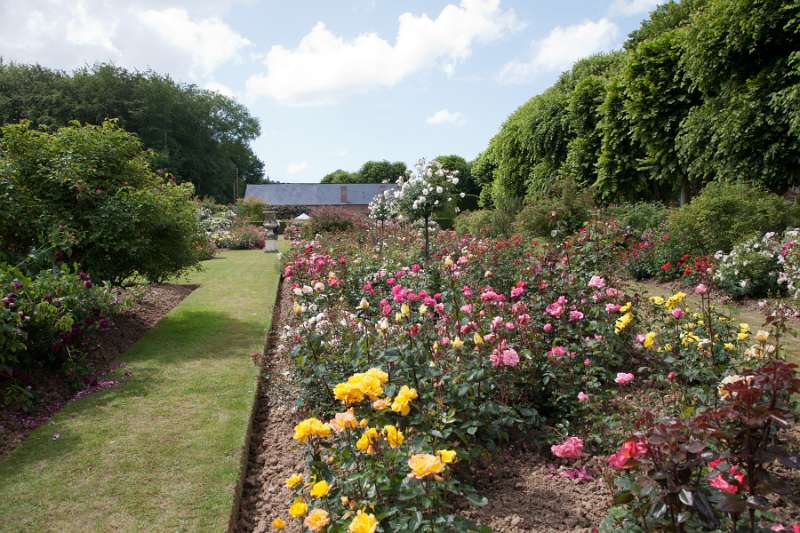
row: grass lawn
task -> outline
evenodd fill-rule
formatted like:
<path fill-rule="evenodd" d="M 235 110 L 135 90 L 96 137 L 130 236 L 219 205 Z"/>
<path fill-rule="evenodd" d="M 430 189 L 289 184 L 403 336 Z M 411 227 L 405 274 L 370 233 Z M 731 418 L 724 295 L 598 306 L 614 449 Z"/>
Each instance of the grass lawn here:
<path fill-rule="evenodd" d="M 765 317 L 759 310 L 747 306 L 734 303 L 729 303 L 721 306 L 721 311 L 728 314 L 740 321 L 750 324 L 752 331 L 756 331 L 762 327 Z M 646 295 L 666 297 L 675 292 L 660 284 L 649 282 L 630 281 L 628 283 L 634 290 Z M 796 363 L 800 363 L 800 338 L 796 332 L 792 332 L 783 339 L 783 344 L 789 359 Z M 683 289 L 687 294 L 687 300 L 691 306 L 696 308 L 700 306 L 700 298 L 687 289 Z"/>
<path fill-rule="evenodd" d="M 249 357 L 253 351 L 261 351 L 271 316 L 279 275 L 276 255 L 255 251 L 224 252 L 218 258 L 205 262 L 203 271 L 189 276 L 185 281 L 200 286 L 131 349 L 125 357 L 133 376 L 118 386 L 70 403 L 49 423 L 39 427 L 0 467 L 0 531 L 222 531 L 227 527 L 240 465 L 240 459 L 256 385 L 257 369 Z M 52 440 L 57 431 L 61 438 Z"/>

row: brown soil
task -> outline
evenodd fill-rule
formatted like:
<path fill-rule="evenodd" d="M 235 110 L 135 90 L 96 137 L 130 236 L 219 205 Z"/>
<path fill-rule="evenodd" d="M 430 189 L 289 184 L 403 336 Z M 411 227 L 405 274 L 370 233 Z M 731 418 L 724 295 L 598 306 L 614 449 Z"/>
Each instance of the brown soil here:
<path fill-rule="evenodd" d="M 288 519 L 287 511 L 292 493 L 285 485 L 285 479 L 295 473 L 303 473 L 305 464 L 303 448 L 291 439 L 298 416 L 292 400 L 296 395 L 290 380 L 291 363 L 285 345 L 281 343 L 280 334 L 283 328 L 282 317 L 287 316 L 292 302 L 289 284 L 284 282 L 281 288 L 263 360 L 264 364 L 257 394 L 252 431 L 239 508 L 234 517 L 234 532 L 265 532 L 271 530 L 271 521 L 280 516 L 288 522 L 285 531 L 294 532 L 302 531 L 296 521 Z"/>
<path fill-rule="evenodd" d="M 494 465 L 485 471 L 476 486 L 479 493 L 487 497 L 489 503 L 484 507 L 468 513 L 471 518 L 497 532 L 510 533 L 539 533 L 590 532 L 599 525 L 604 516 L 610 500 L 610 494 L 604 481 L 591 465 L 586 468 L 595 479 L 591 481 L 576 481 L 562 475 L 566 467 L 558 467 L 550 460 L 532 451 L 507 449 L 493 459 Z"/>
<path fill-rule="evenodd" d="M 127 295 L 131 301 L 131 306 L 114 318 L 112 327 L 97 334 L 95 347 L 88 359 L 88 365 L 92 370 L 91 375 L 83 379 L 82 386 L 76 390 L 60 373 L 49 371 L 43 371 L 28 377 L 30 384 L 27 388 L 36 400 L 28 409 L 13 407 L 0 411 L 0 460 L 20 445 L 31 431 L 47 421 L 69 401 L 117 384 L 130 374 L 119 358 L 167 313 L 197 287 L 195 285 L 150 285 L 139 293 Z"/>

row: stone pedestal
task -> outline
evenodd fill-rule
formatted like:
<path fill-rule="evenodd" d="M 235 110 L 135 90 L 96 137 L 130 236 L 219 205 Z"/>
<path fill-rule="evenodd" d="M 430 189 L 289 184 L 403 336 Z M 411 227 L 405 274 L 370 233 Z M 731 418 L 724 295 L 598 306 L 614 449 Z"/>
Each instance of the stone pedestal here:
<path fill-rule="evenodd" d="M 263 251 L 267 253 L 273 253 L 278 251 L 277 246 L 278 233 L 277 232 L 279 224 L 273 212 L 269 211 L 266 214 L 263 226 L 266 232 L 266 237 Z"/>

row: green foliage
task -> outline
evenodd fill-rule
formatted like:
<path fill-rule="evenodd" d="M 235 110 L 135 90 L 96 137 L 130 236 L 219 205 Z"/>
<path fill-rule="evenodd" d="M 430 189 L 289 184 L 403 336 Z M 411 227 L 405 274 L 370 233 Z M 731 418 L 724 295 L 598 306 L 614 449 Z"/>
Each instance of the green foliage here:
<path fill-rule="evenodd" d="M 647 230 L 654 230 L 663 224 L 666 220 L 670 210 L 662 204 L 657 202 L 635 202 L 637 203 L 624 204 L 610 207 L 605 210 L 606 214 L 616 219 L 619 225 L 638 235 Z"/>
<path fill-rule="evenodd" d="M 237 201 L 235 208 L 236 215 L 242 223 L 258 226 L 260 226 L 264 223 L 268 207 L 266 202 L 257 198 L 248 198 L 246 199 Z"/>
<path fill-rule="evenodd" d="M 405 174 L 407 169 L 405 163 L 399 161 L 395 162 L 390 162 L 387 160 L 365 162 L 357 172 L 349 172 L 339 169 L 326 175 L 322 178 L 321 183 L 395 183 L 399 177 Z"/>
<path fill-rule="evenodd" d="M 33 129 L 28 121 L 0 128 L 0 237 L 10 255 L 20 258 L 37 249 L 51 249 L 56 258 L 66 257 L 79 263 L 97 279 L 120 283 L 138 275 L 157 282 L 196 266 L 201 235 L 192 184 L 176 184 L 171 176 L 159 176 L 149 167 L 149 156 L 136 136 L 124 131 L 113 122 L 105 122 L 99 126 L 82 126 L 74 124 L 51 133 Z"/>
<path fill-rule="evenodd" d="M 471 172 L 471 166 L 463 157 L 456 155 L 443 155 L 434 159 L 442 164 L 442 168 L 449 172 L 455 172 L 459 182 L 452 188 L 455 195 L 456 205 L 460 210 L 472 210 L 477 208 L 481 190 L 480 186 L 475 180 Z"/>
<path fill-rule="evenodd" d="M 168 169 L 180 180 L 193 183 L 198 194 L 212 196 L 221 201 L 232 201 L 234 181 L 238 175 L 240 192 L 244 190 L 243 183 L 260 183 L 264 177 L 264 165 L 253 152 L 248 144 L 260 134 L 259 121 L 250 115 L 246 108 L 228 97 L 190 85 L 182 85 L 165 76 L 150 71 L 134 72 L 107 63 L 79 69 L 72 74 L 36 66 L 0 63 L 0 125 L 14 123 L 26 118 L 36 125 L 55 127 L 65 126 L 72 120 L 98 125 L 107 119 L 117 119 L 122 128 L 138 135 L 145 147 L 155 151 L 154 167 Z"/>
<path fill-rule="evenodd" d="M 331 232 L 338 232 L 345 231 L 354 227 L 356 223 L 355 217 L 350 213 L 342 209 L 335 207 L 322 207 L 314 210 L 311 214 L 311 218 L 302 228 L 302 235 L 306 238 L 312 238 L 318 234 L 323 234 Z"/>
<path fill-rule="evenodd" d="M 64 370 L 75 377 L 82 364 L 94 333 L 110 325 L 110 318 L 118 308 L 115 294 L 106 286 L 95 286 L 89 276 L 65 265 L 43 270 L 32 276 L 28 276 L 20 270 L 0 262 L 0 294 L 4 297 L 0 305 L 0 369 L 6 375 L 26 374 L 35 369 L 45 367 Z"/>
<path fill-rule="evenodd" d="M 493 210 L 484 209 L 484 210 L 467 211 L 459 214 L 454 221 L 455 232 L 460 235 L 481 236 L 484 232 L 491 235 L 492 229 Z"/>
<path fill-rule="evenodd" d="M 514 231 L 532 237 L 547 237 L 566 236 L 578 230 L 588 221 L 593 203 L 591 193 L 585 192 L 579 193 L 571 180 L 566 180 L 560 195 L 543 197 L 532 200 L 518 212 L 514 221 Z"/>
<path fill-rule="evenodd" d="M 790 226 L 796 226 L 800 220 L 800 208 L 777 195 L 768 192 L 758 186 L 739 182 L 711 183 L 695 198 L 689 204 L 672 212 L 668 219 L 669 240 L 664 245 L 668 251 L 665 255 L 667 259 L 674 260 L 684 254 L 697 255 L 710 255 L 718 251 L 729 252 L 736 243 L 745 239 L 769 231 L 781 231 Z"/>
<path fill-rule="evenodd" d="M 523 104 L 507 120 L 479 158 L 473 172 L 481 186 L 481 206 L 491 206 L 490 194 L 536 197 L 557 187 L 558 179 L 571 176 L 583 188 L 593 185 L 598 196 L 606 202 L 646 200 L 684 201 L 709 181 L 739 179 L 755 181 L 778 193 L 800 182 L 800 54 L 795 47 L 800 29 L 800 2 L 745 0 L 682 0 L 661 5 L 630 35 L 623 52 L 594 56 L 577 63 L 552 86 Z"/>

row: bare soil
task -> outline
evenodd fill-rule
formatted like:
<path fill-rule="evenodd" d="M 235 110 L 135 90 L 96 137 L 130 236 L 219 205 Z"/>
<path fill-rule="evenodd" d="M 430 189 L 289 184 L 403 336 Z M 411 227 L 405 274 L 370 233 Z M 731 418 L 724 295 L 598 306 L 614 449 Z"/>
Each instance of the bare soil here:
<path fill-rule="evenodd" d="M 43 370 L 26 377 L 28 391 L 35 400 L 31 406 L 12 406 L 0 411 L 0 460 L 20 445 L 31 431 L 46 422 L 70 401 L 117 384 L 128 376 L 129 372 L 120 357 L 165 315 L 195 289 L 194 285 L 165 284 L 148 286 L 131 298 L 131 306 L 115 317 L 110 328 L 99 333 L 95 340 L 95 347 L 86 361 L 91 373 L 83 378 L 77 387 L 58 372 Z"/>
<path fill-rule="evenodd" d="M 234 518 L 234 532 L 264 532 L 272 530 L 271 523 L 274 518 L 283 517 L 287 522 L 286 532 L 301 532 L 297 521 L 288 520 L 287 512 L 292 493 L 285 485 L 285 479 L 295 473 L 303 473 L 305 464 L 303 448 L 292 439 L 294 429 L 299 417 L 293 401 L 297 396 L 290 380 L 291 363 L 286 346 L 281 343 L 280 335 L 283 329 L 283 317 L 288 316 L 292 301 L 289 284 L 283 281 L 280 291 L 264 356 L 262 360 L 263 366 L 256 400 L 252 432 L 239 507 Z"/>

